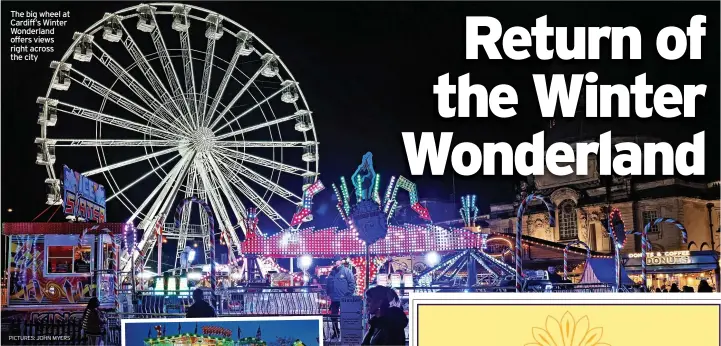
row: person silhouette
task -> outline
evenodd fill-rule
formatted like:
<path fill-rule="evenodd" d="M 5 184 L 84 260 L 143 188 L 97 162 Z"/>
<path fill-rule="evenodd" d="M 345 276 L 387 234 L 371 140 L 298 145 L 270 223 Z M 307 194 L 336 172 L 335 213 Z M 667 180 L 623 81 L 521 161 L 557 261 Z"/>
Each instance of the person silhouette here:
<path fill-rule="evenodd" d="M 204 300 L 204 293 L 202 289 L 198 288 L 193 291 L 193 295 L 194 303 L 187 309 L 186 314 L 186 318 L 199 318 L 216 317 L 216 313 L 213 307 L 209 303 Z"/>

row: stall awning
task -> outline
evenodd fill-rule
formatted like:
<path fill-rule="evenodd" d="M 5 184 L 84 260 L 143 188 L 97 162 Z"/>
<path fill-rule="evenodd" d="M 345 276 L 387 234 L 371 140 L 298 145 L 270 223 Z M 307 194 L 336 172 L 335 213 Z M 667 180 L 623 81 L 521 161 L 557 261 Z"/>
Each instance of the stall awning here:
<path fill-rule="evenodd" d="M 658 253 L 648 256 L 647 261 L 647 274 L 666 274 L 689 273 L 697 273 L 714 270 L 718 265 L 718 253 L 714 251 L 691 251 L 687 253 L 676 253 L 672 254 Z M 635 257 L 626 259 L 625 266 L 627 272 L 633 274 L 640 273 L 642 269 L 641 262 L 641 258 Z"/>

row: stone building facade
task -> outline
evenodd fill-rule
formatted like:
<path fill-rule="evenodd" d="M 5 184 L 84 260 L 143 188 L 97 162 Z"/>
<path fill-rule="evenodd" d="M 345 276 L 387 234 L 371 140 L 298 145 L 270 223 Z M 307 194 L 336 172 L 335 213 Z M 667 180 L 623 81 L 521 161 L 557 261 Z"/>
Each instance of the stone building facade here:
<path fill-rule="evenodd" d="M 542 176 L 531 179 L 533 190 L 548 196 L 556 207 L 554 227 L 550 227 L 548 213 L 541 202 L 531 203 L 522 222 L 523 234 L 542 239 L 562 243 L 578 240 L 585 242 L 596 252 L 612 253 L 611 239 L 606 228 L 609 208 L 619 208 L 626 230 L 640 230 L 650 221 L 660 217 L 674 218 L 683 224 L 688 232 L 688 243 L 683 245 L 681 234 L 675 226 L 663 222 L 650 230 L 649 237 L 654 251 L 701 250 L 711 250 L 712 243 L 718 252 L 721 244 L 718 233 L 721 207 L 719 183 L 694 183 L 674 178 L 645 181 L 637 181 L 632 178 L 612 178 L 605 182 L 596 174 L 584 177 L 562 177 Z M 487 231 L 507 233 L 515 232 L 517 202 L 491 205 Z M 640 236 L 628 236 L 622 254 L 640 252 Z"/>

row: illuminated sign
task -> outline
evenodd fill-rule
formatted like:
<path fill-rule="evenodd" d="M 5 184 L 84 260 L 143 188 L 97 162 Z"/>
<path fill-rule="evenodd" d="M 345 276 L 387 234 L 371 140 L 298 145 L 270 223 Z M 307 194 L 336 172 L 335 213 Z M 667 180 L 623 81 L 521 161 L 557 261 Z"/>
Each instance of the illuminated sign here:
<path fill-rule="evenodd" d="M 667 252 L 647 252 L 646 265 L 669 265 L 688 264 L 692 264 L 690 253 L 689 251 L 671 251 Z M 632 253 L 634 254 L 629 254 L 628 258 L 641 258 L 641 253 Z"/>
<path fill-rule="evenodd" d="M 63 191 L 64 213 L 91 221 L 96 221 L 100 223 L 106 222 L 106 208 L 105 191 L 104 186 L 93 181 L 82 175 L 78 172 L 74 171 L 63 165 Z"/>
<path fill-rule="evenodd" d="M 484 239 L 483 245 L 484 253 L 493 256 L 500 256 L 504 255 L 508 253 L 512 250 L 512 244 L 510 240 L 503 238 L 493 238 L 489 239 Z"/>

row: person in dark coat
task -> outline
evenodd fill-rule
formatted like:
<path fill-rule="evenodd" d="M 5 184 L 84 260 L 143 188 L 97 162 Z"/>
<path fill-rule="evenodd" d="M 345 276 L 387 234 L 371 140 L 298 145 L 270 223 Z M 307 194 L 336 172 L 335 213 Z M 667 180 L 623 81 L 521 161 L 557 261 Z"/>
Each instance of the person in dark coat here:
<path fill-rule="evenodd" d="M 354 295 L 356 288 L 355 278 L 350 268 L 342 261 L 338 261 L 332 270 L 327 279 L 326 289 L 331 301 L 330 309 L 331 315 L 339 315 L 341 300 L 345 297 L 349 297 Z M 332 320 L 333 332 L 331 339 L 337 338 L 340 331 L 339 322 L 337 316 L 335 316 L 331 318 Z"/>
<path fill-rule="evenodd" d="M 550 283 L 560 283 L 564 282 L 563 277 L 558 274 L 557 275 L 556 268 L 553 266 L 549 266 L 547 272 L 548 270 L 548 275 Z"/>
<path fill-rule="evenodd" d="M 399 298 L 397 294 L 393 289 L 383 286 L 376 286 L 367 290 L 365 294 L 367 310 L 371 317 L 369 321 L 370 328 L 364 338 L 362 345 L 405 345 L 406 341 L 405 329 L 408 324 L 408 318 L 402 309 L 393 305 L 399 302 Z"/>
<path fill-rule="evenodd" d="M 189 307 L 186 312 L 186 318 L 197 318 L 216 317 L 216 313 L 213 307 L 208 303 L 204 299 L 204 294 L 202 289 L 198 288 L 193 291 L 194 304 Z"/>
<path fill-rule="evenodd" d="M 670 289 L 669 292 L 681 292 L 681 291 L 678 287 L 678 285 L 674 283 L 675 284 L 672 284 Z"/>
<path fill-rule="evenodd" d="M 701 293 L 706 292 L 706 293 L 710 293 L 714 292 L 713 288 L 710 285 L 707 281 L 708 280 L 701 280 L 697 289 L 697 292 Z"/>
<path fill-rule="evenodd" d="M 102 345 L 102 333 L 104 328 L 105 322 L 104 316 L 99 309 L 100 305 L 98 298 L 94 297 L 89 300 L 89 301 L 84 312 L 82 320 L 82 329 L 87 339 L 87 345 Z"/>

